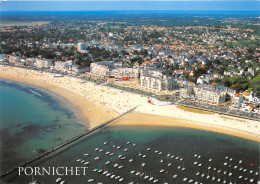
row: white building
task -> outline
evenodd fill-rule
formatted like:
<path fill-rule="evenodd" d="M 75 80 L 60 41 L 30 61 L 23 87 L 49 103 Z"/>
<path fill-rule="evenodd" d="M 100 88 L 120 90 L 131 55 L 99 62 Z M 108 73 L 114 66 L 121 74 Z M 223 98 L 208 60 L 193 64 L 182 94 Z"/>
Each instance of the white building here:
<path fill-rule="evenodd" d="M 79 42 L 77 45 L 77 51 L 81 53 L 87 53 L 87 51 L 86 48 L 87 50 L 86 43 L 80 42 Z"/>
<path fill-rule="evenodd" d="M 53 62 L 55 62 L 51 59 L 40 59 L 36 58 L 35 62 L 35 66 L 38 68 L 51 68 L 49 67 L 53 66 Z"/>
<path fill-rule="evenodd" d="M 9 63 L 14 64 L 19 63 L 17 62 L 21 62 L 21 57 L 19 56 L 9 56 Z"/>
<path fill-rule="evenodd" d="M 231 101 L 230 108 L 238 109 L 242 106 L 243 100 L 243 96 L 237 93 L 235 93 L 233 97 L 232 96 Z"/>
<path fill-rule="evenodd" d="M 175 81 L 173 77 L 168 77 L 165 75 L 161 77 L 153 76 L 141 76 L 140 81 L 141 79 L 141 86 L 149 89 L 153 89 L 158 91 L 167 90 L 171 90 L 178 89 L 178 85 L 176 81 Z"/>
<path fill-rule="evenodd" d="M 199 102 L 208 104 L 217 105 L 222 103 L 225 102 L 225 96 L 226 92 L 220 90 L 210 86 L 196 86 L 192 87 L 180 88 L 180 97 L 186 99 L 186 98 L 199 101 Z"/>

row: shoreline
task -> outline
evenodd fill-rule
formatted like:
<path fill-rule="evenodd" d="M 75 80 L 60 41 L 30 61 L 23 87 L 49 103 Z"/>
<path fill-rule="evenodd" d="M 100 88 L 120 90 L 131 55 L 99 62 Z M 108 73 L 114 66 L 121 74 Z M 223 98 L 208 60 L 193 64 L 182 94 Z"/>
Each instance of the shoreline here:
<path fill-rule="evenodd" d="M 134 111 L 120 118 L 111 123 L 109 126 L 154 126 L 175 127 L 190 128 L 195 129 L 202 130 L 224 134 L 241 138 L 257 142 L 260 142 L 260 136 L 258 135 L 236 129 L 227 129 L 226 127 L 222 127 L 211 125 L 202 124 L 198 122 L 190 120 L 191 121 L 187 122 L 184 119 L 169 117 L 157 115 L 153 115 L 144 113 L 138 113 Z"/>
<path fill-rule="evenodd" d="M 140 105 L 136 110 L 110 124 L 113 126 L 137 125 L 154 126 L 167 126 L 192 128 L 216 132 L 235 136 L 259 142 L 260 133 L 259 126 L 257 121 L 247 120 L 221 115 L 215 113 L 211 114 L 201 114 L 187 111 L 180 109 L 175 105 L 165 106 L 158 106 L 147 103 L 147 97 L 126 92 L 122 92 L 106 86 L 98 85 L 89 82 L 83 83 L 79 83 L 80 79 L 65 76 L 60 78 L 55 78 L 49 73 L 34 71 L 29 69 L 25 69 L 13 67 L 0 66 L 0 78 L 7 79 L 37 86 L 50 91 L 68 100 L 68 101 L 82 112 L 82 117 L 89 122 L 83 122 L 88 128 L 92 128 L 126 111 L 135 106 Z"/>

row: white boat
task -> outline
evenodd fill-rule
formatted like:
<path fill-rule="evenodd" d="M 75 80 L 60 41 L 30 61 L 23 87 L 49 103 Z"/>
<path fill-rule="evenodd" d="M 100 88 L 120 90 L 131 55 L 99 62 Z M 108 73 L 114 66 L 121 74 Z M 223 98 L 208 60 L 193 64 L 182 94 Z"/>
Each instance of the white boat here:
<path fill-rule="evenodd" d="M 140 172 L 137 172 L 136 174 L 137 176 L 140 175 Z"/>
<path fill-rule="evenodd" d="M 89 156 L 89 154 L 87 153 L 85 154 L 83 155 L 85 156 Z"/>
<path fill-rule="evenodd" d="M 172 164 L 173 163 L 168 163 L 168 166 L 171 166 Z"/>
<path fill-rule="evenodd" d="M 113 153 L 108 154 L 111 156 L 112 156 L 115 154 Z"/>
<path fill-rule="evenodd" d="M 153 177 L 151 177 L 150 176 L 149 181 L 152 181 L 153 179 Z"/>
<path fill-rule="evenodd" d="M 124 148 L 124 152 L 128 151 L 127 147 L 125 150 Z"/>
<path fill-rule="evenodd" d="M 83 164 L 86 165 L 87 165 L 91 162 L 87 161 Z"/>
<path fill-rule="evenodd" d="M 121 147 L 122 146 L 117 146 L 117 149 L 120 149 Z"/>
<path fill-rule="evenodd" d="M 57 183 L 61 181 L 63 179 L 61 178 L 57 178 L 56 181 Z"/>
<path fill-rule="evenodd" d="M 80 159 L 75 160 L 78 162 L 79 162 L 82 160 Z"/>
<path fill-rule="evenodd" d="M 174 173 L 173 178 L 177 178 L 177 176 L 179 175 L 175 174 Z"/>
<path fill-rule="evenodd" d="M 94 160 L 99 160 L 101 158 L 99 157 L 95 157 Z"/>
<path fill-rule="evenodd" d="M 132 142 L 127 142 L 127 144 L 130 144 Z"/>
<path fill-rule="evenodd" d="M 136 172 L 133 170 L 129 173 L 134 174 Z"/>
<path fill-rule="evenodd" d="M 120 176 L 116 176 L 115 178 L 116 180 L 120 178 Z"/>
<path fill-rule="evenodd" d="M 146 158 L 147 156 L 148 155 L 143 155 L 143 158 Z"/>
<path fill-rule="evenodd" d="M 113 167 L 118 167 L 120 165 L 117 163 L 113 165 L 115 166 Z"/>
<path fill-rule="evenodd" d="M 100 169 L 96 172 L 100 173 L 104 170 Z"/>
<path fill-rule="evenodd" d="M 112 162 L 108 161 L 104 164 L 108 165 Z"/>
<path fill-rule="evenodd" d="M 120 182 L 124 181 L 124 178 L 120 178 L 119 180 Z"/>
<path fill-rule="evenodd" d="M 118 158 L 121 158 L 122 156 L 123 155 L 119 155 Z"/>
<path fill-rule="evenodd" d="M 133 145 L 134 146 L 136 146 L 135 142 Z"/>
<path fill-rule="evenodd" d="M 149 178 L 149 176 L 147 175 L 145 175 L 144 178 L 145 179 Z"/>
<path fill-rule="evenodd" d="M 150 151 L 151 149 L 152 148 L 147 148 L 147 151 Z"/>
<path fill-rule="evenodd" d="M 104 142 L 104 145 L 108 144 L 106 143 L 108 142 Z"/>
<path fill-rule="evenodd" d="M 118 168 L 120 169 L 124 167 L 122 166 L 121 164 Z"/>
<path fill-rule="evenodd" d="M 183 178 L 183 181 L 187 181 L 188 179 L 187 178 Z"/>
<path fill-rule="evenodd" d="M 95 151 L 98 151 L 99 149 L 100 148 L 95 148 Z"/>
<path fill-rule="evenodd" d="M 158 181 L 158 179 L 156 179 L 152 182 L 155 183 L 159 182 Z"/>
<path fill-rule="evenodd" d="M 133 162 L 133 159 L 130 159 L 129 162 Z"/>
<path fill-rule="evenodd" d="M 110 154 L 109 150 L 108 152 L 104 153 L 107 155 Z"/>
<path fill-rule="evenodd" d="M 60 184 L 65 184 L 67 182 L 65 181 L 61 181 Z M 35 184 L 37 184 L 36 182 Z"/>
<path fill-rule="evenodd" d="M 104 171 L 103 173 L 105 176 L 108 172 L 109 171 Z"/>
<path fill-rule="evenodd" d="M 94 179 L 90 179 L 89 178 L 88 183 L 93 182 L 94 182 Z"/>
<path fill-rule="evenodd" d="M 111 175 L 110 179 L 111 178 L 112 180 L 115 176 L 116 175 Z"/>
<path fill-rule="evenodd" d="M 140 166 L 145 167 L 146 165 L 146 163 L 142 163 L 142 165 Z"/>
<path fill-rule="evenodd" d="M 164 169 L 162 169 L 161 168 L 160 173 L 164 172 Z"/>

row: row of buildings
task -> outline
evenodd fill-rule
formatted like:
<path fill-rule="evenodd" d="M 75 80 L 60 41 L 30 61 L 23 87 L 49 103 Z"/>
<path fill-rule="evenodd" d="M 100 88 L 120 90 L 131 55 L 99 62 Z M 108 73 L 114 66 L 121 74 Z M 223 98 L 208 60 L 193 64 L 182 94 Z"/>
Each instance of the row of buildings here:
<path fill-rule="evenodd" d="M 35 67 L 39 69 L 49 69 L 64 72 L 78 74 L 82 73 L 87 72 L 89 71 L 89 67 L 81 67 L 78 65 L 72 60 L 68 60 L 64 62 L 62 61 L 56 61 L 52 59 L 36 58 L 28 58 L 24 59 L 19 56 L 11 55 L 10 55 L 3 61 L 8 61 L 10 64 L 18 66 L 28 66 Z"/>

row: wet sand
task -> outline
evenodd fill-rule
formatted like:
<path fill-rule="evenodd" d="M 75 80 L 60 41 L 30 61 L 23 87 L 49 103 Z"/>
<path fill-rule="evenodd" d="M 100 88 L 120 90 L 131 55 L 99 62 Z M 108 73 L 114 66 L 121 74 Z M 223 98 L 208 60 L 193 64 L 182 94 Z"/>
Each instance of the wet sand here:
<path fill-rule="evenodd" d="M 147 103 L 147 97 L 111 88 L 106 86 L 94 84 L 93 82 L 80 83 L 80 79 L 66 76 L 62 77 L 53 77 L 53 74 L 26 69 L 11 67 L 0 66 L 0 77 L 3 78 L 26 83 L 36 85 L 58 94 L 69 100 L 80 111 L 82 115 L 88 121 L 81 122 L 91 128 L 96 126 L 138 105 L 140 106 L 133 112 L 113 122 L 113 125 L 136 125 L 159 126 L 176 126 L 193 128 L 206 130 L 228 134 L 252 140 L 259 141 L 260 133 L 259 122 L 257 121 L 248 120 L 215 114 L 204 114 L 186 111 L 174 105 L 162 106 L 158 106 Z"/>

